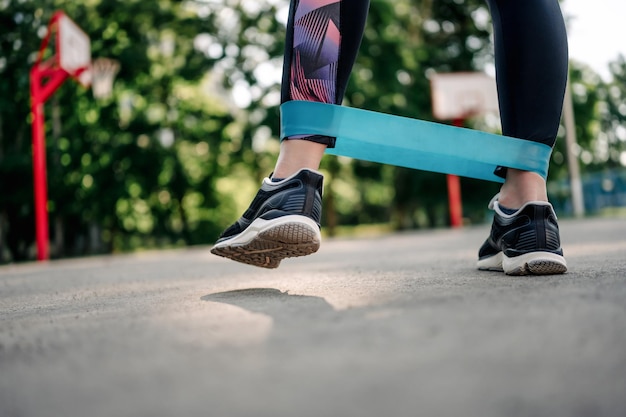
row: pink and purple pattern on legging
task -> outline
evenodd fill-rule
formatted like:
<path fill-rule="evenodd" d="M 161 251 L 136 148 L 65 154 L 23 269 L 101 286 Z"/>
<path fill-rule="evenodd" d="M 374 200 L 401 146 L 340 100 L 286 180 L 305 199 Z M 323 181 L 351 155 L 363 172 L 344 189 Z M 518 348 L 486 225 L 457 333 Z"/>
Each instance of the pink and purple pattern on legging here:
<path fill-rule="evenodd" d="M 340 31 L 340 1 L 334 0 L 297 0 L 294 21 L 294 36 L 290 85 L 291 99 L 332 103 L 336 102 L 337 69 L 341 36 Z"/>

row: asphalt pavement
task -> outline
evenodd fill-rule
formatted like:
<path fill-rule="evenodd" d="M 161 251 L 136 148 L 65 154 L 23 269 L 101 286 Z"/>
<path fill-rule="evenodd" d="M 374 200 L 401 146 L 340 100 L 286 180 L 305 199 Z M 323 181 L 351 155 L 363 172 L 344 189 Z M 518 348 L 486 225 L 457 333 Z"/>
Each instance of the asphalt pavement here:
<path fill-rule="evenodd" d="M 218 417 L 405 416 L 521 417 L 526 416 L 626 416 L 626 218 L 561 220 L 563 246 L 570 270 L 562 276 L 517 277 L 475 270 L 476 251 L 488 233 L 488 225 L 452 230 L 425 231 L 355 239 L 326 239 L 317 255 L 284 261 L 278 270 L 263 270 L 210 255 L 208 247 L 0 266 L 0 417 L 13 417 L 212 416 Z"/>

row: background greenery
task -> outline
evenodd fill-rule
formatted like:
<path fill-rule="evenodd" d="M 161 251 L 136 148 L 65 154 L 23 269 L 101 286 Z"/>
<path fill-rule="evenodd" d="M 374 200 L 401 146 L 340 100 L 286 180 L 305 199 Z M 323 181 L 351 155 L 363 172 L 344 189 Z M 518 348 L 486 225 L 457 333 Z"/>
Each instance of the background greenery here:
<path fill-rule="evenodd" d="M 259 181 L 271 171 L 277 154 L 279 87 L 287 0 L 217 0 L 193 1 L 85 0 L 72 2 L 55 0 L 0 0 L 0 263 L 34 259 L 34 233 L 28 75 L 53 11 L 62 9 L 91 36 L 93 57 L 110 57 L 122 63 L 111 98 L 94 100 L 90 91 L 67 81 L 46 105 L 46 125 L 52 256 L 59 257 L 124 251 L 142 248 L 212 243 L 221 230 L 240 215 L 256 191 Z M 428 73 L 483 69 L 493 65 L 489 16 L 483 0 L 373 0 L 363 44 L 345 99 L 348 105 L 428 120 L 432 119 Z M 391 229 L 440 227 L 448 224 L 445 176 L 328 156 L 321 167 L 326 175 L 324 230 L 331 235 L 344 225 L 385 225 Z M 582 63 L 572 62 L 571 77 L 582 169 L 585 174 L 623 168 L 626 134 L 626 61 L 618 56 L 611 66 L 613 81 L 606 82 Z M 497 190 L 497 184 L 462 179 L 464 214 L 470 224 L 487 219 L 486 203 Z M 567 179 L 564 142 L 560 139 L 551 162 L 551 178 L 556 185 Z M 567 186 L 552 187 L 556 200 L 566 201 L 569 194 Z M 491 128 L 482 120 L 469 121 L 479 128 Z"/>

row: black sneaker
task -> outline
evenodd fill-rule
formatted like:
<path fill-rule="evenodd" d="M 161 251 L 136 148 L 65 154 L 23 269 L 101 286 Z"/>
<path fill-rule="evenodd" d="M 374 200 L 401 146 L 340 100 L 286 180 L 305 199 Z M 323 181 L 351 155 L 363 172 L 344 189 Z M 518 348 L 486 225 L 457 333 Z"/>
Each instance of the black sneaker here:
<path fill-rule="evenodd" d="M 303 256 L 311 254 L 318 250 L 321 242 L 320 223 L 322 207 L 322 198 L 323 176 L 315 171 L 303 169 L 290 177 L 274 183 L 270 178 L 265 178 L 260 189 L 249 207 L 240 219 L 224 231 L 211 250 L 211 253 L 244 263 L 265 268 L 277 268 L 283 258 Z"/>
<path fill-rule="evenodd" d="M 559 231 L 556 215 L 551 204 L 547 202 L 534 201 L 525 204 L 513 214 L 506 214 L 501 209 L 495 197 L 488 207 L 495 211 L 491 232 L 489 237 L 479 250 L 478 268 L 482 270 L 502 271 L 509 275 L 539 275 L 560 274 L 567 271 L 567 266 L 561 249 Z"/>

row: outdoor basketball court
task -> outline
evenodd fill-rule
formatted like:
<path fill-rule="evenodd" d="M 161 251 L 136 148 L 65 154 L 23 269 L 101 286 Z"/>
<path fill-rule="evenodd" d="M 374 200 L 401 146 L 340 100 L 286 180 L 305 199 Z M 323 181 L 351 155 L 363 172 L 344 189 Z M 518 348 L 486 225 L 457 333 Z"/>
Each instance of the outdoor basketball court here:
<path fill-rule="evenodd" d="M 433 114 L 442 124 L 357 109 L 320 103 L 291 101 L 281 105 L 281 137 L 305 134 L 318 134 L 339 138 L 336 148 L 328 149 L 327 153 L 376 162 L 447 174 L 450 220 L 452 227 L 462 227 L 462 193 L 459 176 L 502 182 L 502 178 L 494 173 L 497 168 L 503 166 L 536 172 L 543 177 L 547 176 L 551 148 L 544 144 L 463 128 L 466 119 L 498 111 L 498 100 L 494 79 L 483 73 L 431 74 Z M 31 73 L 33 156 L 37 260 L 49 259 L 49 236 L 44 117 L 44 104 L 61 84 L 69 78 L 73 78 L 86 88 L 92 87 L 95 99 L 110 95 L 119 65 L 116 61 L 101 57 L 92 61 L 89 37 L 64 12 L 56 12 L 52 18 Z"/>
<path fill-rule="evenodd" d="M 262 270 L 212 256 L 207 247 L 168 251 L 0 266 L 0 417 L 215 416 L 451 416 L 626 416 L 626 223 L 623 217 L 561 221 L 563 244 L 570 271 L 562 276 L 516 277 L 475 270 L 476 251 L 488 233 L 488 226 L 328 241 L 313 256 L 285 261 L 279 270 Z M 93 91 L 96 99 L 108 96 L 118 65 L 109 59 L 92 59 L 89 38 L 66 14 L 54 14 L 31 74 L 33 105 L 33 154 L 38 260 L 48 259 L 48 227 L 43 105 L 63 82 L 72 78 Z M 453 121 L 493 107 L 493 81 L 480 76 L 476 80 L 433 78 L 435 102 L 439 119 Z M 390 157 L 383 163 L 395 163 L 406 154 L 398 151 L 373 153 Z M 428 125 L 451 137 L 455 127 Z M 371 149 L 379 150 L 386 147 L 375 143 Z"/>

